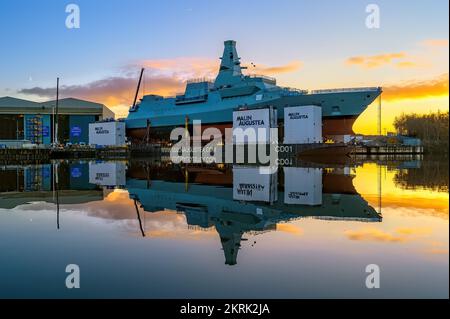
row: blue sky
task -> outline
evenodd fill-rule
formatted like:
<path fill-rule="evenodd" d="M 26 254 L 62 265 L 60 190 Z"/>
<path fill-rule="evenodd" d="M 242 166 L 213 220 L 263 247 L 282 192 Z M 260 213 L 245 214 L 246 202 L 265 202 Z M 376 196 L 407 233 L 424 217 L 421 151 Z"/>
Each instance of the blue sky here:
<path fill-rule="evenodd" d="M 125 68 L 131 64 L 138 66 L 139 61 L 189 57 L 216 59 L 221 55 L 224 39 L 235 39 L 238 43 L 238 51 L 244 61 L 273 66 L 285 65 L 293 61 L 302 61 L 302 67 L 298 72 L 276 75 L 283 84 L 307 88 L 358 85 L 381 85 L 432 78 L 448 72 L 448 44 L 443 54 L 428 52 L 419 45 L 428 39 L 448 40 L 448 0 L 382 1 L 342 0 L 235 0 L 221 1 L 199 0 L 169 0 L 163 1 L 149 0 L 2 0 L 0 14 L 0 95 L 24 96 L 16 92 L 24 88 L 52 86 L 58 75 L 66 85 L 82 85 L 108 77 L 123 74 Z M 406 51 L 408 57 L 427 62 L 428 68 L 413 68 L 401 70 L 387 67 L 365 70 L 361 68 L 344 66 L 346 59 L 355 56 L 372 56 Z M 79 5 L 81 12 L 81 29 L 70 30 L 65 27 L 65 6 L 71 2 Z M 369 3 L 377 3 L 381 10 L 381 29 L 371 31 L 365 27 L 366 7 Z"/>

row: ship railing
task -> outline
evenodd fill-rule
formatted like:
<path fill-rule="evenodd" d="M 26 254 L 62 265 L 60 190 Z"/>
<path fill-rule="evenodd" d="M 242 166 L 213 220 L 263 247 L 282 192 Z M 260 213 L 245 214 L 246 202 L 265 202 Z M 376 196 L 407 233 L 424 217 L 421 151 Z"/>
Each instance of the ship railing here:
<path fill-rule="evenodd" d="M 334 93 L 353 92 L 375 91 L 381 91 L 381 87 L 363 87 L 359 88 L 343 88 L 331 89 L 313 90 L 312 89 L 311 94 L 319 94 Z"/>
<path fill-rule="evenodd" d="M 209 83 L 213 83 L 213 80 L 209 78 L 205 77 L 200 77 L 202 78 L 196 78 L 190 79 L 186 81 L 187 84 L 198 83 L 206 82 Z"/>
<path fill-rule="evenodd" d="M 301 95 L 308 94 L 309 91 L 307 90 L 294 88 L 288 87 L 281 87 L 281 88 L 285 94 L 290 95 Z"/>
<path fill-rule="evenodd" d="M 281 90 L 281 94 L 285 96 L 300 95 L 308 94 L 309 92 L 308 90 L 292 88 L 288 87 L 273 87 L 275 88 L 271 88 L 265 89 L 269 92 L 276 92 L 274 93 L 280 92 L 280 88 Z"/>
<path fill-rule="evenodd" d="M 208 98 L 208 94 L 204 94 L 206 95 L 202 95 L 190 97 L 186 97 L 183 95 L 178 95 L 177 94 L 175 103 L 184 103 L 198 101 L 204 101 Z"/>
<path fill-rule="evenodd" d="M 275 78 L 263 75 L 253 74 L 249 75 L 246 76 L 249 78 L 261 78 L 265 81 L 276 83 L 276 79 Z"/>

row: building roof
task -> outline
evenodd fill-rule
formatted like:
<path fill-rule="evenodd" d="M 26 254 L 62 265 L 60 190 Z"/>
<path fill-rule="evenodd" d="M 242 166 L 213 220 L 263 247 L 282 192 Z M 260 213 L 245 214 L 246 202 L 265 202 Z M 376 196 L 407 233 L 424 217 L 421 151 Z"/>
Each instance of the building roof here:
<path fill-rule="evenodd" d="M 36 102 L 10 97 L 0 97 L 0 114 L 35 114 L 38 112 L 41 114 L 52 114 L 54 106 L 56 105 L 56 100 L 44 102 Z M 59 100 L 58 109 L 59 114 L 82 115 L 101 115 L 105 117 L 114 117 L 114 113 L 108 108 L 102 104 L 74 98 L 65 98 Z"/>
<path fill-rule="evenodd" d="M 7 97 L 0 97 L 0 108 L 10 108 L 17 107 L 15 108 L 30 107 L 39 107 L 39 104 L 35 102 L 6 96 Z"/>
<path fill-rule="evenodd" d="M 65 98 L 59 100 L 59 107 L 63 109 L 66 108 L 81 108 L 85 110 L 98 110 L 102 109 L 103 105 L 103 104 L 88 101 L 79 99 L 71 98 Z M 40 103 L 40 104 L 50 108 L 56 105 L 56 99 L 51 101 Z"/>

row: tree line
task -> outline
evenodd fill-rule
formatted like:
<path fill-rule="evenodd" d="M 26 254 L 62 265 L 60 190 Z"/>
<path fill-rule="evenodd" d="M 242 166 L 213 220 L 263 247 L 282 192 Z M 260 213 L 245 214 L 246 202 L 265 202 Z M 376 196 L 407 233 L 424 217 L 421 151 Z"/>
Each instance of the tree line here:
<path fill-rule="evenodd" d="M 395 119 L 394 123 L 397 133 L 406 136 L 416 137 L 421 139 L 424 146 L 431 152 L 443 152 L 448 153 L 449 139 L 449 113 L 448 111 L 444 113 L 440 112 L 425 114 L 403 114 Z"/>

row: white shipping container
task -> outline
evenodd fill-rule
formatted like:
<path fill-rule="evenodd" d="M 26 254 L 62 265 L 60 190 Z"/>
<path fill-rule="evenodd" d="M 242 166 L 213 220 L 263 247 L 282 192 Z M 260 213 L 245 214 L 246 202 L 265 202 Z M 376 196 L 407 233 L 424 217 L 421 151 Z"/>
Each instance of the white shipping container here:
<path fill-rule="evenodd" d="M 284 199 L 285 204 L 292 204 L 313 206 L 322 204 L 322 169 L 315 168 L 284 167 L 285 188 Z"/>
<path fill-rule="evenodd" d="M 112 146 L 122 146 L 126 144 L 126 137 L 125 122 L 120 122 L 113 121 L 111 122 L 103 122 L 93 123 L 89 124 L 89 145 Z"/>
<path fill-rule="evenodd" d="M 248 110 L 236 111 L 233 112 L 233 143 L 236 144 L 257 144 L 255 143 L 268 144 L 271 140 L 271 128 L 277 128 L 277 109 L 269 108 Z"/>
<path fill-rule="evenodd" d="M 90 162 L 89 165 L 89 183 L 98 185 L 103 186 L 122 186 L 126 185 L 126 171 L 125 164 L 120 162 L 112 162 L 98 163 Z"/>
<path fill-rule="evenodd" d="M 310 106 L 306 106 L 288 107 L 284 108 L 284 144 L 307 144 L 322 143 L 322 108 L 317 106 L 312 105 Z"/>
<path fill-rule="evenodd" d="M 277 201 L 277 174 L 262 174 L 259 167 L 248 167 L 240 166 L 242 167 L 235 166 L 233 169 L 233 200 L 251 201 L 272 202 Z"/>

